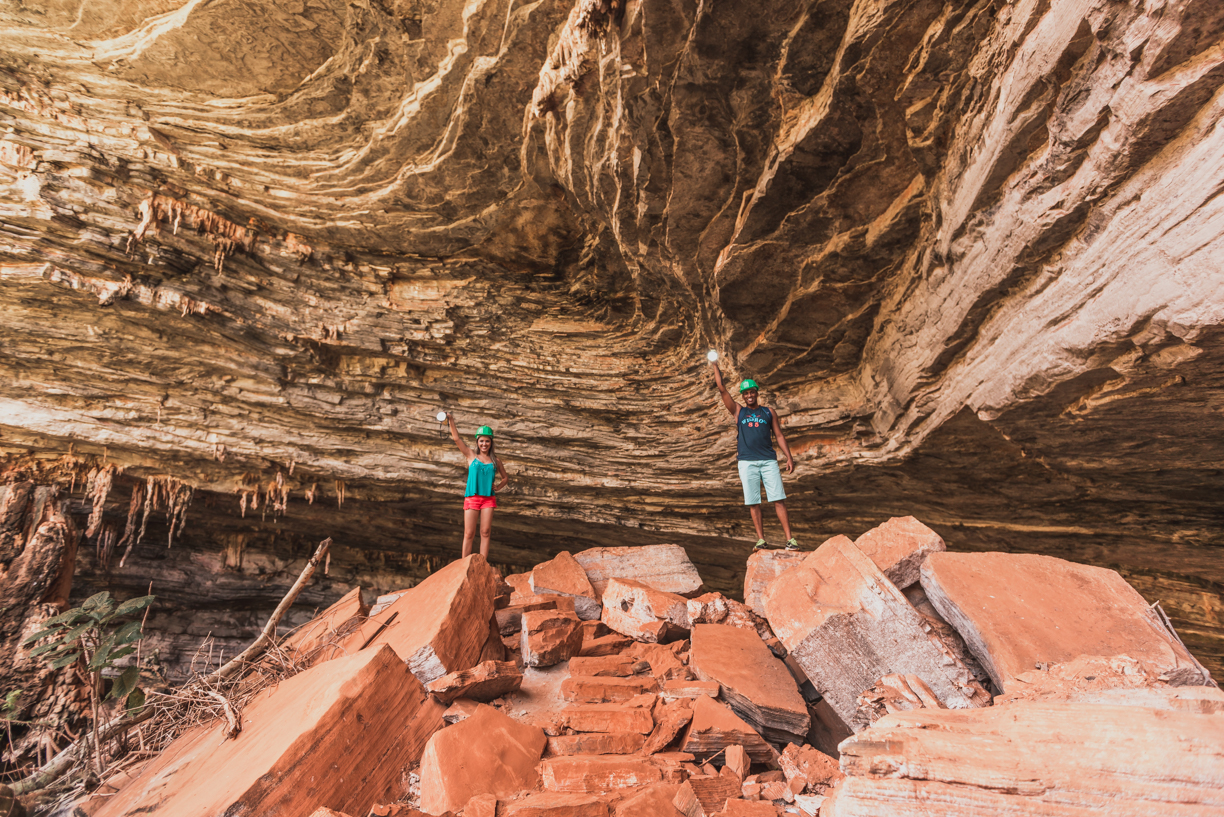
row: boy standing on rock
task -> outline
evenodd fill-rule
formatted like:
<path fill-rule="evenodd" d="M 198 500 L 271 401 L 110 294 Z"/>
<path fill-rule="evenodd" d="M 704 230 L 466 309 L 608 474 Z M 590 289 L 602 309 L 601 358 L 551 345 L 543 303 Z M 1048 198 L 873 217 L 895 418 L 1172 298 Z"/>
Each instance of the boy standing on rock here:
<path fill-rule="evenodd" d="M 768 547 L 764 539 L 761 507 L 761 485 L 764 481 L 767 500 L 773 503 L 787 540 L 784 547 L 789 550 L 799 549 L 796 539 L 791 535 L 780 470 L 771 437 L 775 435 L 786 459 L 786 469 L 789 474 L 794 471 L 794 463 L 776 413 L 767 407 L 758 404 L 758 386 L 754 380 L 744 379 L 738 388 L 745 404 L 742 408 L 737 404 L 724 385 L 721 372 L 716 363 L 711 362 L 715 381 L 724 405 L 737 424 L 737 453 L 739 472 L 747 505 L 758 537 L 754 550 Z"/>

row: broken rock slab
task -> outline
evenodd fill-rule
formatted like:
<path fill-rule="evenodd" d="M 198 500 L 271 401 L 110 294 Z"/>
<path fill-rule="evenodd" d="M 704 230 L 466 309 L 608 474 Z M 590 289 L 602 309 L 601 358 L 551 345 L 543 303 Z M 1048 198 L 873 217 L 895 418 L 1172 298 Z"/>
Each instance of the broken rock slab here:
<path fill-rule="evenodd" d="M 1017 676 L 1039 666 L 1066 662 L 1082 656 L 1126 656 L 1149 668 L 1155 676 L 1173 685 L 1200 685 L 1212 682 L 1208 673 L 1165 627 L 1151 606 L 1115 571 L 1036 554 L 979 553 L 944 553 L 931 554 L 922 565 L 921 584 L 932 605 L 961 635 L 989 673 L 998 691 L 1010 692 Z"/>
<path fill-rule="evenodd" d="M 681 813 L 675 808 L 673 802 L 680 784 L 664 782 L 653 785 L 625 800 L 618 806 L 615 813 L 616 817 L 681 817 Z"/>
<path fill-rule="evenodd" d="M 384 646 L 321 663 L 261 693 L 243 712 L 243 729 L 234 739 L 224 739 L 225 722 L 199 727 L 180 737 L 96 813 L 101 817 L 141 814 L 162 817 L 214 817 L 219 814 L 309 814 L 320 806 L 351 814 L 365 815 L 374 803 L 394 801 L 403 794 L 401 780 L 404 768 L 420 758 L 430 736 L 442 727 L 442 706 L 431 701 L 424 688 L 391 648 Z"/>
<path fill-rule="evenodd" d="M 645 735 L 650 734 L 655 726 L 649 709 L 628 704 L 605 703 L 603 704 L 575 704 L 564 708 L 560 713 L 564 724 L 576 732 L 635 732 Z"/>
<path fill-rule="evenodd" d="M 769 622 L 794 659 L 843 722 L 849 724 L 856 712 L 858 696 L 875 685 L 881 677 L 894 673 L 918 675 L 946 707 L 965 709 L 989 704 L 989 694 L 977 683 L 969 669 L 925 627 L 923 618 L 869 558 L 843 535 L 829 540 L 805 558 L 802 564 L 782 574 L 771 586 L 765 601 Z"/>
<path fill-rule="evenodd" d="M 688 667 L 702 680 L 717 682 L 721 687 L 721 696 L 734 712 L 750 724 L 766 739 L 778 743 L 802 743 L 810 727 L 810 719 L 805 702 L 793 677 L 783 662 L 774 656 L 754 631 L 721 624 L 698 624 L 692 631 Z"/>
<path fill-rule="evenodd" d="M 712 817 L 722 811 L 729 800 L 739 799 L 741 794 L 739 782 L 727 777 L 719 776 L 692 776 L 681 785 L 673 800 L 675 808 L 687 817 Z"/>
<path fill-rule="evenodd" d="M 388 645 L 405 660 L 415 676 L 425 685 L 447 673 L 470 668 L 477 663 L 489 634 L 490 621 L 494 610 L 494 594 L 502 579 L 480 554 L 473 554 L 443 567 L 415 586 L 399 594 L 398 598 L 377 616 L 369 619 L 359 632 L 376 632 L 369 646 Z"/>
<path fill-rule="evenodd" d="M 632 657 L 618 654 L 609 656 L 585 657 L 575 657 L 570 659 L 569 666 L 571 676 L 623 677 L 633 676 L 636 660 Z"/>
<path fill-rule="evenodd" d="M 903 589 L 919 581 L 919 571 L 923 560 L 932 553 L 946 551 L 946 545 L 938 534 L 912 516 L 893 518 L 861 535 L 854 543 L 880 570 L 898 589 Z"/>
<path fill-rule="evenodd" d="M 634 580 L 657 590 L 688 597 L 700 595 L 702 588 L 702 579 L 682 546 L 664 544 L 650 546 L 593 548 L 575 554 L 574 558 L 582 566 L 597 595 L 602 598 L 609 580 L 619 578 Z"/>
<path fill-rule="evenodd" d="M 572 599 L 555 595 L 533 595 L 520 597 L 512 604 L 506 607 L 495 611 L 495 619 L 501 635 L 509 635 L 521 631 L 523 613 L 532 611 L 549 609 L 574 611 Z"/>
<path fill-rule="evenodd" d="M 428 690 L 437 700 L 448 705 L 458 698 L 466 698 L 482 702 L 488 702 L 520 688 L 523 680 L 523 673 L 513 661 L 486 661 L 472 668 L 448 674 L 437 679 L 429 684 Z"/>
<path fill-rule="evenodd" d="M 935 709 L 945 709 L 922 679 L 915 675 L 890 674 L 885 676 L 874 686 L 858 697 L 858 709 L 851 721 L 858 732 L 868 727 L 887 714 L 924 708 Z"/>
<path fill-rule="evenodd" d="M 612 733 L 584 733 L 548 737 L 548 752 L 553 756 L 576 755 L 626 754 L 631 754 L 641 751 L 646 737 L 639 732 L 614 732 Z"/>
<path fill-rule="evenodd" d="M 561 687 L 562 695 L 566 700 L 581 703 L 594 703 L 624 701 L 645 693 L 653 693 L 659 690 L 658 682 L 651 676 L 617 677 L 575 676 L 571 674 L 570 678 L 563 680 Z"/>
<path fill-rule="evenodd" d="M 524 664 L 530 667 L 549 667 L 568 660 L 579 653 L 582 646 L 582 630 L 579 619 L 573 612 L 554 610 L 537 610 L 524 613 L 521 637 L 521 653 Z"/>
<path fill-rule="evenodd" d="M 603 595 L 602 621 L 612 630 L 639 641 L 662 643 L 686 637 L 689 631 L 689 622 L 687 612 L 687 599 L 674 593 L 658 590 L 638 581 L 618 578 L 608 580 Z"/>
<path fill-rule="evenodd" d="M 575 612 L 581 620 L 599 620 L 602 609 L 602 605 L 583 568 L 568 551 L 562 551 L 553 559 L 537 565 L 530 575 L 529 583 L 533 592 L 537 594 L 565 596 L 573 601 Z"/>
<path fill-rule="evenodd" d="M 562 792 L 604 794 L 660 782 L 662 771 L 647 758 L 636 755 L 571 755 L 544 759 L 539 766 L 544 788 L 549 791 Z"/>
<path fill-rule="evenodd" d="M 744 585 L 744 603 L 753 612 L 761 616 L 766 616 L 764 600 L 769 586 L 779 575 L 802 562 L 809 553 L 801 551 L 771 550 L 762 549 L 752 552 L 747 561 Z"/>
<path fill-rule="evenodd" d="M 754 763 L 772 764 L 777 756 L 776 751 L 749 725 L 723 704 L 705 696 L 693 699 L 691 719 L 683 734 L 680 744 L 681 750 L 706 760 L 731 745 L 741 745 Z"/>
<path fill-rule="evenodd" d="M 814 794 L 823 794 L 842 780 L 845 776 L 841 771 L 837 760 L 812 747 L 789 744 L 779 757 L 778 763 L 793 791 L 798 795 L 804 791 Z M 793 785 L 799 780 L 799 786 Z"/>
<path fill-rule="evenodd" d="M 439 731 L 430 740 L 421 759 L 421 809 L 431 815 L 462 808 L 474 795 L 490 794 L 501 799 L 535 786 L 539 780 L 537 768 L 546 744 L 546 737 L 539 727 L 519 723 L 491 706 L 481 705 L 467 719 Z"/>
<path fill-rule="evenodd" d="M 1093 704 L 1023 702 L 973 710 L 923 710 L 890 715 L 842 744 L 841 767 L 848 777 L 833 789 L 821 809 L 821 817 L 915 817 L 936 814 L 946 817 L 977 815 L 1070 817 L 1091 814 L 1186 816 L 1224 813 L 1224 716 Z"/>
<path fill-rule="evenodd" d="M 564 793 L 545 791 L 505 804 L 503 817 L 608 817 L 609 811 L 604 797 L 597 795 Z"/>

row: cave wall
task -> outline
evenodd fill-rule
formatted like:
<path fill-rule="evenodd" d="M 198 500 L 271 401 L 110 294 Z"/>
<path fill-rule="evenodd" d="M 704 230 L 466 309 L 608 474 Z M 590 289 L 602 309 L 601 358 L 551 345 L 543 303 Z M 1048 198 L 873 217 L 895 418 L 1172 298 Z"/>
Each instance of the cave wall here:
<path fill-rule="evenodd" d="M 894 513 L 919 515 L 957 548 L 1041 551 L 1118 568 L 1153 602 L 1159 599 L 1205 661 L 1221 656 L 1220 363 L 1224 317 L 1224 10 L 1215 2 L 816 0 L 765 6 L 736 1 L 298 0 L 73 4 L 28 0 L 0 11 L 0 451 L 11 466 L 72 456 L 117 466 L 129 481 L 169 474 L 197 491 L 180 549 L 144 553 L 119 570 L 83 555 L 76 593 L 108 585 L 136 594 L 162 571 L 177 596 L 174 650 L 218 628 L 249 632 L 312 544 L 329 535 L 351 552 L 306 607 L 359 582 L 392 590 L 456 551 L 462 460 L 431 417 L 442 406 L 467 430 L 491 423 L 514 480 L 498 514 L 495 562 L 521 569 L 557 551 L 599 544 L 683 542 L 715 589 L 734 590 L 748 530 L 734 475 L 733 442 L 702 361 L 707 346 L 722 350 L 728 376 L 762 380 L 764 402 L 780 407 L 800 468 L 787 484 L 797 532 L 809 547 L 834 533 L 856 534 Z M 257 501 L 285 506 L 268 521 L 240 509 Z M 106 511 L 122 527 L 128 482 Z M 225 562 L 242 535 L 251 562 Z"/>

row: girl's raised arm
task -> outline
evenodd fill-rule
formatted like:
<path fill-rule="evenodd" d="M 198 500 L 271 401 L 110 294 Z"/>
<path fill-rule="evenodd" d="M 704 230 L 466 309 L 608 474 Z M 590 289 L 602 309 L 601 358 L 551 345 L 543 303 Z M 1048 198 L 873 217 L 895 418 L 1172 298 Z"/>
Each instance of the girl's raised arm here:
<path fill-rule="evenodd" d="M 451 413 L 447 412 L 446 417 L 452 438 L 458 448 L 465 457 L 469 463 L 475 458 L 475 454 L 472 450 L 463 440 L 459 434 L 456 424 Z"/>

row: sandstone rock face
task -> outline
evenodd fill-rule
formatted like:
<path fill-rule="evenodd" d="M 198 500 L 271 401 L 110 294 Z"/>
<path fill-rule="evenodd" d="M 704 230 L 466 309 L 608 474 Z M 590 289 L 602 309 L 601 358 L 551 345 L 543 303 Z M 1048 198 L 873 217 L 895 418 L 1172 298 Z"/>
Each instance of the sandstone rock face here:
<path fill-rule="evenodd" d="M 863 534 L 854 543 L 884 574 L 897 588 L 903 589 L 919 581 L 919 568 L 928 554 L 947 550 L 944 541 L 938 534 L 912 517 L 895 517 Z"/>
<path fill-rule="evenodd" d="M 934 553 L 922 566 L 922 586 L 934 606 L 962 635 L 988 671 L 999 691 L 1012 691 L 1017 676 L 1039 665 L 1062 663 L 1081 656 L 1128 657 L 1148 667 L 1160 679 L 1176 685 L 1210 683 L 1210 676 L 1170 633 L 1140 595 L 1115 571 L 1067 562 L 1053 557 L 1024 554 L 984 553 L 980 554 Z"/>
<path fill-rule="evenodd" d="M 597 594 L 602 596 L 610 579 L 617 578 L 634 580 L 658 590 L 688 597 L 699 595 L 704 583 L 683 547 L 676 545 L 652 545 L 637 547 L 610 547 L 589 549 L 576 554 L 575 558 L 585 571 Z"/>
<path fill-rule="evenodd" d="M 370 647 L 386 644 L 404 659 L 414 674 L 425 684 L 447 673 L 470 668 L 477 663 L 488 635 L 496 583 L 495 572 L 478 553 L 444 567 L 403 594 L 376 617 L 370 619 L 362 629 L 386 627 L 371 642 Z"/>
<path fill-rule="evenodd" d="M 546 737 L 539 728 L 519 723 L 491 707 L 481 705 L 471 716 L 461 722 L 437 732 L 430 740 L 421 759 L 421 808 L 431 815 L 462 808 L 473 795 L 490 794 L 500 797 L 533 787 L 540 780 L 536 768 L 546 745 Z"/>
<path fill-rule="evenodd" d="M 843 721 L 852 726 L 859 695 L 872 687 L 882 676 L 894 673 L 918 675 L 944 705 L 954 708 L 988 705 L 989 697 L 964 665 L 924 629 L 922 618 L 875 564 L 845 537 L 834 537 L 772 583 L 765 602 L 770 624 L 808 677 Z"/>
<path fill-rule="evenodd" d="M 530 463 L 532 491 L 511 488 L 499 513 L 500 561 L 519 570 L 574 543 L 682 543 L 718 591 L 729 593 L 748 528 L 735 497 L 729 427 L 714 424 L 714 394 L 693 378 L 702 348 L 719 345 L 728 374 L 762 378 L 800 456 L 793 493 L 821 512 L 792 514 L 801 537 L 882 518 L 880 503 L 944 513 L 967 547 L 1043 551 L 1118 568 L 1193 629 L 1205 655 L 1220 656 L 1220 560 L 1202 557 L 1218 540 L 1213 409 L 1223 393 L 1222 283 L 1211 273 L 1221 252 L 1218 16 L 1214 0 L 1176 0 L 1157 6 L 1093 2 L 943 8 L 876 1 L 854 9 L 799 0 L 788 15 L 766 16 L 746 0 L 651 11 L 643 3 L 593 15 L 580 3 L 348 5 L 238 1 L 216 4 L 11 4 L 0 11 L 5 132 L 0 141 L 0 237 L 3 245 L 0 410 L 4 453 L 108 458 L 141 479 L 173 473 L 198 491 L 191 551 L 202 556 L 251 528 L 248 557 L 274 553 L 273 536 L 331 534 L 368 554 L 440 558 L 455 552 L 462 467 L 430 419 L 441 403 L 496 426 L 512 462 Z M 279 596 L 249 567 L 227 598 L 273 606 Z M 81 565 L 87 579 L 117 589 L 139 583 L 98 563 Z M 110 500 L 94 537 L 123 527 L 126 501 Z M 235 493 L 269 511 L 271 520 L 240 516 Z"/>
<path fill-rule="evenodd" d="M 267 690 L 243 711 L 244 729 L 232 740 L 223 739 L 226 724 L 198 728 L 181 737 L 96 814 L 100 817 L 116 817 L 135 813 L 187 817 L 243 812 L 255 814 L 308 814 L 321 804 L 349 814 L 365 814 L 374 803 L 395 801 L 402 795 L 402 770 L 421 757 L 427 742 L 442 725 L 442 707 L 430 702 L 423 688 L 393 650 L 386 646 L 322 663 Z"/>
<path fill-rule="evenodd" d="M 822 817 L 931 814 L 932 809 L 950 817 L 974 814 L 1072 815 L 1096 811 L 1123 814 L 1202 815 L 1224 807 L 1224 717 L 1131 707 L 1059 704 L 1019 703 L 973 710 L 920 711 L 887 716 L 875 726 L 842 744 L 842 769 L 848 775 L 821 808 Z"/>
<path fill-rule="evenodd" d="M 597 592 L 592 586 L 583 568 L 568 551 L 564 551 L 553 559 L 536 566 L 530 575 L 530 587 L 534 593 L 566 596 L 573 600 L 575 612 L 581 620 L 595 620 L 600 618 L 601 606 Z"/>
<path fill-rule="evenodd" d="M 782 662 L 773 656 L 754 632 L 736 627 L 714 624 L 700 624 L 693 628 L 689 666 L 700 679 L 720 683 L 721 695 L 733 711 L 748 722 L 766 739 L 783 744 L 789 741 L 802 742 L 810 727 L 810 720 L 805 703 L 793 678 Z"/>

